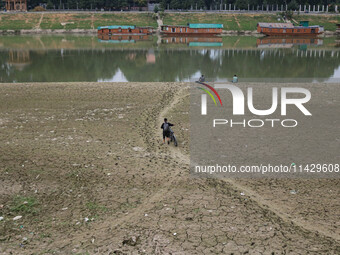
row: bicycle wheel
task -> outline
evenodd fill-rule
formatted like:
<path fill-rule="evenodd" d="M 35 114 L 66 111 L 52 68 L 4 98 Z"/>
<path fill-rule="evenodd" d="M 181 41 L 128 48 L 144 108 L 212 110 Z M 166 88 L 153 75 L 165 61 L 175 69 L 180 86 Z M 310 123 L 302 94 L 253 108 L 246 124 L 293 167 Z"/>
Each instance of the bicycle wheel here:
<path fill-rule="evenodd" d="M 177 140 L 174 134 L 173 137 L 174 144 L 177 148 L 178 145 Z"/>

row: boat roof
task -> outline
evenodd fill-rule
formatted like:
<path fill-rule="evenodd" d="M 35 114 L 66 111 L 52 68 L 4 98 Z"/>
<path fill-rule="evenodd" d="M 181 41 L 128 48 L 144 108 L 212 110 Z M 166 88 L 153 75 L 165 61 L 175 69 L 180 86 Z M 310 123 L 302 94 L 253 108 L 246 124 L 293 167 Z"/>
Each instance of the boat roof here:
<path fill-rule="evenodd" d="M 223 28 L 223 24 L 211 24 L 195 23 L 191 23 L 190 25 L 190 23 L 187 25 L 162 25 L 162 27 L 169 27 L 167 26 L 176 27 L 181 27 L 198 28 Z"/>
<path fill-rule="evenodd" d="M 223 46 L 223 43 L 219 42 L 190 42 L 189 45 L 189 47 L 219 47 Z"/>
<path fill-rule="evenodd" d="M 113 25 L 111 26 L 100 26 L 97 28 L 98 30 L 105 29 L 135 29 L 136 27 L 137 26 L 122 25 Z"/>
<path fill-rule="evenodd" d="M 318 25 L 314 25 L 312 26 L 305 27 L 303 26 L 294 26 L 294 28 L 299 28 L 303 29 L 308 28 L 316 28 L 323 27 Z"/>
<path fill-rule="evenodd" d="M 197 23 L 189 23 L 188 26 L 189 24 L 189 28 L 223 28 L 223 24 L 213 24 Z"/>
<path fill-rule="evenodd" d="M 306 29 L 308 27 L 303 26 L 295 26 L 291 23 L 258 23 L 258 27 L 259 26 L 263 28 L 291 28 Z M 308 26 L 309 29 L 310 28 L 318 28 L 323 26 L 316 25 L 312 25 L 314 26 Z"/>
<path fill-rule="evenodd" d="M 291 23 L 264 23 L 260 22 L 259 24 L 258 22 L 258 26 L 265 28 L 294 28 L 294 25 Z"/>

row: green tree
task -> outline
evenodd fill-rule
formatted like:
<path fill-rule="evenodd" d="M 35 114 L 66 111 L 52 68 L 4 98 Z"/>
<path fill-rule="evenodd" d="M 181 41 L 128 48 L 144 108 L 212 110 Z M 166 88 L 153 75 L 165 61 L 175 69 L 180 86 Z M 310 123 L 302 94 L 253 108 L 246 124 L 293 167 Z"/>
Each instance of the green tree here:
<path fill-rule="evenodd" d="M 167 9 L 168 5 L 169 2 L 166 0 L 161 0 L 160 3 L 162 9 L 165 10 Z"/>
<path fill-rule="evenodd" d="M 46 8 L 49 9 L 53 9 L 54 7 L 54 6 L 51 0 L 49 0 L 47 3 L 47 4 Z"/>
<path fill-rule="evenodd" d="M 171 0 L 170 5 L 171 8 L 174 9 L 180 9 L 181 7 L 181 2 L 178 0 Z"/>
<path fill-rule="evenodd" d="M 140 6 L 146 6 L 147 2 L 146 0 L 136 0 L 135 2 Z"/>
<path fill-rule="evenodd" d="M 235 2 L 237 8 L 241 10 L 247 10 L 248 8 L 248 0 L 236 0 L 236 4 Z"/>
<path fill-rule="evenodd" d="M 287 5 L 288 10 L 298 10 L 299 8 L 299 6 L 297 2 L 295 1 L 297 0 L 292 0 L 288 5 L 288 7 Z"/>

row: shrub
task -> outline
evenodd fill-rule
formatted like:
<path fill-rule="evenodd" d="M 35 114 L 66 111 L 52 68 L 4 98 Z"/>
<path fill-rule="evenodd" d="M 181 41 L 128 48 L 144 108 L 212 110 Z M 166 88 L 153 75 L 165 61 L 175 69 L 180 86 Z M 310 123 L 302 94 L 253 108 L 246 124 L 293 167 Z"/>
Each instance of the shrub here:
<path fill-rule="evenodd" d="M 159 12 L 159 15 L 162 20 L 165 16 L 165 13 L 166 12 L 163 11 Z"/>
<path fill-rule="evenodd" d="M 330 12 L 335 12 L 335 5 L 336 4 L 332 3 L 328 5 L 329 9 L 327 10 Z"/>
<path fill-rule="evenodd" d="M 46 9 L 41 6 L 36 6 L 33 10 L 33 11 L 38 12 L 46 11 Z"/>

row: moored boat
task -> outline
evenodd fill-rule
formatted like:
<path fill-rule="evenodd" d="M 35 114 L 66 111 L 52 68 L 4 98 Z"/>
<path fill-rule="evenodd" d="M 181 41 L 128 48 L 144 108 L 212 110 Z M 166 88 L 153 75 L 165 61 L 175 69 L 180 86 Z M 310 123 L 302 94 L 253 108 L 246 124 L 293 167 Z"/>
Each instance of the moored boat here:
<path fill-rule="evenodd" d="M 196 24 L 180 25 L 165 25 L 161 26 L 161 33 L 165 35 L 185 35 L 189 36 L 194 35 L 218 35 L 222 33 L 223 25 L 224 24 L 201 24 L 200 23 Z"/>
<path fill-rule="evenodd" d="M 309 22 L 307 21 L 301 21 L 299 25 L 300 26 L 295 26 L 291 23 L 261 23 L 261 22 L 257 24 L 257 32 L 262 33 L 266 35 L 273 36 L 315 36 L 321 34 L 325 31 L 324 30 L 323 26 L 319 26 L 317 25 L 313 26 L 309 26 Z"/>
<path fill-rule="evenodd" d="M 145 35 L 152 34 L 152 27 L 140 27 L 132 26 L 118 25 L 114 25 L 112 26 L 101 26 L 97 28 L 98 32 L 98 35 L 106 34 L 109 35 Z"/>

